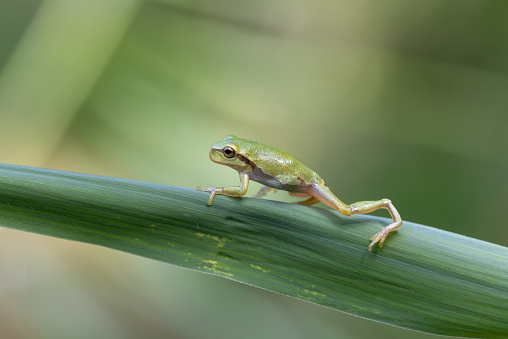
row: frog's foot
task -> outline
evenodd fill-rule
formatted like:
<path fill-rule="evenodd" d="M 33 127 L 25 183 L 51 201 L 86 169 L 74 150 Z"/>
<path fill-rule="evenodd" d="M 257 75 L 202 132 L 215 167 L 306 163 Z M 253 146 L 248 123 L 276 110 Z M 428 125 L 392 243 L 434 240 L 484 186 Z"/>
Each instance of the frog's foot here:
<path fill-rule="evenodd" d="M 196 186 L 195 188 L 194 186 L 194 190 L 205 191 L 211 192 L 212 191 L 216 188 L 212 187 L 205 188 L 200 186 Z"/>
<path fill-rule="evenodd" d="M 274 193 L 277 192 L 277 189 L 271 187 L 265 186 L 264 186 L 258 191 L 259 192 L 252 197 L 256 198 L 260 198 L 266 195 L 268 192 L 273 191 Z"/>
<path fill-rule="evenodd" d="M 368 248 L 369 253 L 371 251 L 373 246 L 374 246 L 377 242 L 379 247 L 382 247 L 385 240 L 389 234 L 390 233 L 396 230 L 401 227 L 402 221 L 397 221 L 385 227 L 379 232 L 370 238 L 372 241 Z"/>
<path fill-rule="evenodd" d="M 213 187 L 204 188 L 200 186 L 196 186 L 198 187 L 194 187 L 194 190 L 204 191 L 207 192 L 211 192 L 209 198 L 207 202 L 207 205 L 211 205 L 214 197 L 215 195 L 216 194 L 220 192 L 221 188 Z"/>

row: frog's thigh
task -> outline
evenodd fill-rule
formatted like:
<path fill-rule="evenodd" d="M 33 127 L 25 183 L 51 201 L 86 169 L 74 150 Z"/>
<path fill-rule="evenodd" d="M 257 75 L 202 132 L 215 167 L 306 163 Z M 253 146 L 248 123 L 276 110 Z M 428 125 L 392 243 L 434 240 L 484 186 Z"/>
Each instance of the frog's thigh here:
<path fill-rule="evenodd" d="M 296 202 L 301 205 L 305 205 L 308 206 L 313 205 L 320 202 L 320 200 L 312 196 L 307 199 L 299 202 Z"/>
<path fill-rule="evenodd" d="M 301 201 L 295 203 L 308 206 L 315 204 L 319 202 L 319 199 L 316 198 L 307 193 L 303 193 L 297 192 L 299 193 L 293 192 L 288 192 L 290 196 L 301 197 L 309 197 L 308 199 Z"/>
<path fill-rule="evenodd" d="M 311 196 L 310 194 L 302 192 L 289 192 L 287 193 L 291 196 L 298 197 L 307 197 Z"/>
<path fill-rule="evenodd" d="M 349 216 L 352 214 L 351 210 L 348 205 L 339 200 L 325 185 L 321 184 L 319 185 L 313 185 L 309 187 L 307 192 L 318 202 L 320 201 L 329 206 L 337 210 L 344 215 Z"/>

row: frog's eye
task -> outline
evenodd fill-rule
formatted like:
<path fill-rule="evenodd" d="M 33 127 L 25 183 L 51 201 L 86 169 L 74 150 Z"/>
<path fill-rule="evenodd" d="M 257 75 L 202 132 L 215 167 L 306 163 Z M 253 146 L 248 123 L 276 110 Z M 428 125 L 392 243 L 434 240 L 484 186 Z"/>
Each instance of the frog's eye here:
<path fill-rule="evenodd" d="M 226 146 L 228 147 L 224 147 L 223 152 L 224 156 L 227 158 L 233 158 L 235 155 L 235 151 L 232 147 Z"/>

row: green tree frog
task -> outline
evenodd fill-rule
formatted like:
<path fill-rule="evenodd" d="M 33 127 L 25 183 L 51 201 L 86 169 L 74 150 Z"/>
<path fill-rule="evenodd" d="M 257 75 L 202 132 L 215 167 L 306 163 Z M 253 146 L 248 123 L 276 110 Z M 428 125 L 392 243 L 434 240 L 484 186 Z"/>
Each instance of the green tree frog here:
<path fill-rule="evenodd" d="M 253 180 L 264 185 L 258 197 L 270 190 L 284 190 L 295 196 L 309 197 L 305 200 L 298 203 L 304 205 L 310 205 L 321 202 L 337 210 L 342 214 L 346 216 L 371 212 L 383 208 L 388 210 L 394 221 L 370 238 L 371 242 L 368 248 L 369 252 L 376 243 L 381 247 L 389 233 L 400 228 L 402 224 L 401 217 L 392 203 L 388 198 L 375 201 L 362 201 L 347 205 L 337 198 L 325 184 L 323 179 L 315 172 L 306 166 L 294 156 L 288 153 L 257 142 L 239 138 L 233 135 L 227 135 L 222 141 L 211 146 L 209 156 L 213 162 L 231 167 L 239 172 L 240 180 L 240 185 L 231 187 L 195 187 L 196 190 L 207 191 L 211 193 L 206 204 L 211 205 L 215 195 L 220 194 L 228 196 L 243 196 L 247 192 L 249 180 Z"/>

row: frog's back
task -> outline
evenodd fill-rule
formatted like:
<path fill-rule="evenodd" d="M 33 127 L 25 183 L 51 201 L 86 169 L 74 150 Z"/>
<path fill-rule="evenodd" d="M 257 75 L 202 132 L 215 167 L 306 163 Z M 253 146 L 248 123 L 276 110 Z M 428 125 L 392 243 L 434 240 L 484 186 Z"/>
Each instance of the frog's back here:
<path fill-rule="evenodd" d="M 246 159 L 251 164 L 252 170 L 249 174 L 250 179 L 271 187 L 292 192 L 304 192 L 308 186 L 322 181 L 318 174 L 304 164 L 294 156 L 288 153 L 272 147 L 254 141 L 250 141 L 244 145 L 243 153 Z"/>

